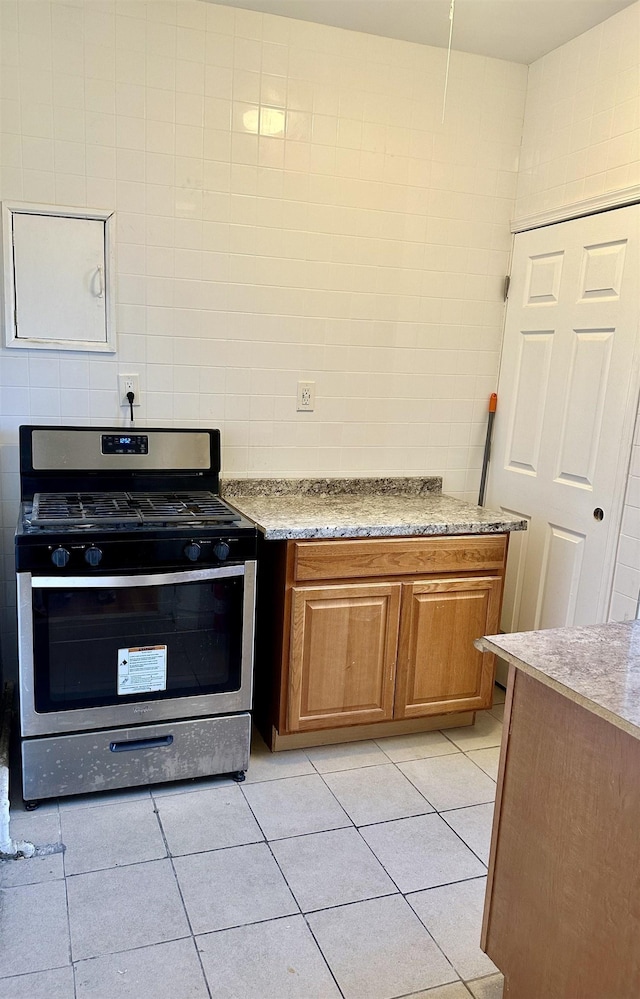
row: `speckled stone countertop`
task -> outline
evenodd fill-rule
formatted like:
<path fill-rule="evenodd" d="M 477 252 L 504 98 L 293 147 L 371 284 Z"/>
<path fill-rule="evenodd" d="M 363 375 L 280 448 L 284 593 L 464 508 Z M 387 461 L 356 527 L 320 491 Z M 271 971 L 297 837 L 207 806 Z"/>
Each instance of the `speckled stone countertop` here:
<path fill-rule="evenodd" d="M 484 637 L 475 643 L 478 648 L 496 653 L 526 673 L 632 735 L 640 740 L 640 620 L 572 628 L 564 628 Z"/>
<path fill-rule="evenodd" d="M 221 494 L 243 514 L 255 522 L 267 540 L 478 534 L 497 533 L 526 529 L 526 522 L 501 513 L 472 505 L 442 494 L 441 478 L 416 478 L 320 479 L 277 480 L 264 479 L 228 480 L 221 483 Z"/>

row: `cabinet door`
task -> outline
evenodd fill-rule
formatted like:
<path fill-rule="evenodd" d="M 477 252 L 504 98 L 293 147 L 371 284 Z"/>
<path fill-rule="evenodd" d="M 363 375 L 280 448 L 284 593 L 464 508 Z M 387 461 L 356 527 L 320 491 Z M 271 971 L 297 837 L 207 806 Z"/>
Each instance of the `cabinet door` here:
<path fill-rule="evenodd" d="M 375 722 L 392 718 L 401 588 L 400 583 L 385 583 L 318 587 L 293 587 L 292 594 L 291 639 L 288 702 L 288 730 L 292 732 L 328 728 L 340 725 Z"/>
<path fill-rule="evenodd" d="M 475 649 L 473 641 L 482 635 L 495 633 L 498 628 L 502 581 L 499 577 L 444 578 L 403 585 L 403 606 L 402 633 L 398 663 L 394 717 L 408 718 L 459 710 L 474 710 L 489 706 L 492 692 L 494 656 Z"/>

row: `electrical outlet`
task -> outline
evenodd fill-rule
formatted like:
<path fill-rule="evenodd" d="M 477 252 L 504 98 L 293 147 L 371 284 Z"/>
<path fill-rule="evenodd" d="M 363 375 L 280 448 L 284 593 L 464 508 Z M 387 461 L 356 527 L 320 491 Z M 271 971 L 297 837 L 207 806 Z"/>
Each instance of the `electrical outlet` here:
<path fill-rule="evenodd" d="M 140 398 L 139 379 L 139 374 L 121 374 L 118 376 L 119 392 L 119 403 L 121 407 L 129 407 L 129 402 L 126 395 L 130 391 L 134 393 L 134 408 L 140 406 L 141 402 Z"/>
<path fill-rule="evenodd" d="M 314 410 L 315 404 L 315 381 L 299 381 L 297 385 L 297 411 L 310 412 Z"/>

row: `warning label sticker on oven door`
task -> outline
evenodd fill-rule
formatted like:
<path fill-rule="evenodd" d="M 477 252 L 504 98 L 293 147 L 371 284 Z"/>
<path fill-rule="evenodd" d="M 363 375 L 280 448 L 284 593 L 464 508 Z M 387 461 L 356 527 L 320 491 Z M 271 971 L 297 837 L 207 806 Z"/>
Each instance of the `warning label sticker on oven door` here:
<path fill-rule="evenodd" d="M 123 695 L 149 692 L 166 689 L 167 661 L 167 645 L 153 646 L 118 649 L 118 694 Z"/>

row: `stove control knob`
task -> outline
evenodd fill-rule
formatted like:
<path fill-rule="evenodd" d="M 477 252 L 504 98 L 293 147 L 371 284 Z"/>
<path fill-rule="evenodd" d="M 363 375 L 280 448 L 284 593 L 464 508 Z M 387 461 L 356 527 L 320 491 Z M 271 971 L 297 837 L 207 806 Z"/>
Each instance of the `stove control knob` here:
<path fill-rule="evenodd" d="M 62 547 L 59 547 L 53 551 L 51 556 L 51 560 L 56 567 L 61 568 L 65 567 L 68 563 L 70 559 L 70 554 L 68 550 Z"/>
<path fill-rule="evenodd" d="M 93 567 L 98 566 L 102 559 L 103 555 L 102 551 L 98 547 L 92 546 L 85 551 L 84 557 L 87 564 Z"/>
<path fill-rule="evenodd" d="M 195 542 L 191 542 L 185 546 L 184 551 L 185 555 L 189 560 L 194 562 L 198 560 L 201 554 L 201 546 Z"/>
<path fill-rule="evenodd" d="M 217 543 L 214 547 L 214 552 L 217 558 L 221 561 L 226 560 L 230 552 L 230 548 L 228 543 L 222 541 Z"/>

